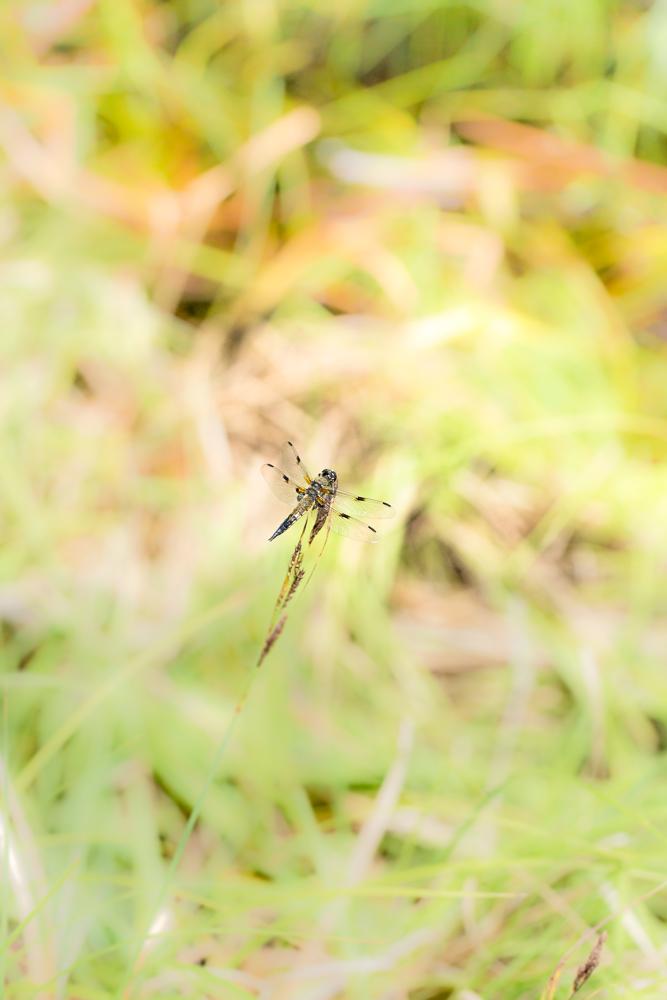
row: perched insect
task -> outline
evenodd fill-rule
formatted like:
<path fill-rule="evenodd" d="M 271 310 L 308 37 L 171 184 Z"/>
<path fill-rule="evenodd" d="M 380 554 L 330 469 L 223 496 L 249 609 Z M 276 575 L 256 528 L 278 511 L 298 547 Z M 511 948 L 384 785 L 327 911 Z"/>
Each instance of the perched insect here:
<path fill-rule="evenodd" d="M 368 541 L 377 541 L 379 536 L 376 530 L 366 519 L 393 517 L 393 507 L 388 503 L 338 489 L 338 477 L 334 470 L 325 468 L 319 475 L 313 478 L 309 475 L 292 442 L 287 442 L 281 451 L 281 467 L 269 463 L 262 465 L 262 474 L 273 492 L 281 501 L 295 505 L 291 513 L 276 529 L 269 540 L 275 539 L 306 514 L 314 512 L 314 521 L 310 536 L 311 542 L 323 527 L 340 535 Z"/>

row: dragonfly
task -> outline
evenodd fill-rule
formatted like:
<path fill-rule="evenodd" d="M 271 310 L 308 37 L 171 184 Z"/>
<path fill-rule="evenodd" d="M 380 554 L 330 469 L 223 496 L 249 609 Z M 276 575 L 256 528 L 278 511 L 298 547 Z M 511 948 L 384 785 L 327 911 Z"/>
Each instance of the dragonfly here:
<path fill-rule="evenodd" d="M 378 541 L 380 536 L 369 520 L 391 517 L 394 513 L 392 505 L 386 501 L 374 499 L 339 489 L 337 472 L 325 467 L 316 477 L 311 477 L 293 443 L 288 441 L 281 451 L 280 466 L 269 463 L 262 465 L 262 474 L 273 493 L 280 500 L 293 506 L 291 513 L 283 520 L 270 537 L 269 542 L 278 537 L 307 514 L 314 513 L 314 519 L 309 542 L 325 527 L 336 534 L 372 542 Z"/>

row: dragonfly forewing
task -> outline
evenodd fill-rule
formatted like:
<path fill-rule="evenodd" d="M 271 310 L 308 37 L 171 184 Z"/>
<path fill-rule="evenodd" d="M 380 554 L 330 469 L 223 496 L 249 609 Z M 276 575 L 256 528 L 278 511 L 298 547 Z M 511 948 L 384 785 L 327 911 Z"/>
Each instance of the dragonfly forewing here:
<path fill-rule="evenodd" d="M 292 442 L 289 441 L 282 447 L 278 463 L 287 475 L 299 484 L 303 484 L 308 485 L 312 482 L 312 478 L 309 474 L 298 451 Z"/>
<path fill-rule="evenodd" d="M 274 495 L 280 500 L 286 503 L 295 504 L 305 493 L 306 487 L 300 485 L 291 478 L 280 468 L 270 463 L 265 463 L 261 469 L 263 477 L 269 486 Z"/>
<path fill-rule="evenodd" d="M 334 499 L 335 506 L 342 512 L 364 520 L 368 519 L 389 518 L 394 517 L 394 509 L 388 502 L 350 493 L 346 491 L 337 490 Z"/>

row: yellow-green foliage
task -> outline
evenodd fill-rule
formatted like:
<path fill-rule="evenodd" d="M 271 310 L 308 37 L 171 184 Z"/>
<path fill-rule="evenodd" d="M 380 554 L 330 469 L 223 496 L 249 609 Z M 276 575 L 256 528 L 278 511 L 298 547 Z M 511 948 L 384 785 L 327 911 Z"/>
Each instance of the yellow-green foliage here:
<path fill-rule="evenodd" d="M 257 997 L 288 1000 L 565 1000 L 602 927 L 609 934 L 583 995 L 654 998 L 665 996 L 665 751 L 667 747 L 667 298 L 667 6 L 586 0 L 475 3 L 440 0 L 208 0 L 9 1 L 0 12 L 0 780 L 1 800 L 0 974 L 7 998 Z M 254 669 L 295 537 L 265 541 L 285 514 L 263 484 L 258 468 L 290 436 L 315 470 L 333 465 L 348 482 L 399 507 L 394 529 L 375 547 L 333 538 L 260 671 Z"/>

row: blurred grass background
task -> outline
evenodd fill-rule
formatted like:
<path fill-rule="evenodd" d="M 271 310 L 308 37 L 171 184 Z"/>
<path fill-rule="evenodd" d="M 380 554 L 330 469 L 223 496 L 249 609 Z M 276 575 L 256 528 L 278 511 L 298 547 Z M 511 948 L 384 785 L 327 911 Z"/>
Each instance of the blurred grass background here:
<path fill-rule="evenodd" d="M 667 987 L 666 782 L 667 351 L 667 4 L 605 0 L 459 0 L 235 0 L 28 0 L 3 4 L 0 16 L 0 544 L 2 865 L 0 974 L 6 998 L 211 997 L 298 1000 L 566 998 L 601 925 L 609 933 L 600 965 L 581 996 L 663 998 Z M 230 733 L 235 704 L 256 659 L 290 549 L 289 537 L 265 543 L 282 516 L 257 469 L 290 436 L 314 470 L 331 464 L 351 483 L 400 507 L 397 527 L 377 547 L 333 540 Z"/>

